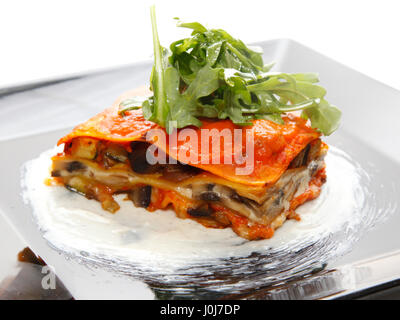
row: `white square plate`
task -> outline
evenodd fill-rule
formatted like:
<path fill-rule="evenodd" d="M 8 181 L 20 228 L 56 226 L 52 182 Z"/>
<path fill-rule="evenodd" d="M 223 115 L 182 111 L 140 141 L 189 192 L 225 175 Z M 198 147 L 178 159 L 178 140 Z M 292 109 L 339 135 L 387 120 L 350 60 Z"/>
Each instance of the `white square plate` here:
<path fill-rule="evenodd" d="M 400 238 L 398 232 L 400 218 L 398 214 L 400 183 L 400 155 L 398 127 L 397 122 L 400 117 L 400 92 L 365 76 L 291 40 L 282 39 L 258 43 L 264 50 L 264 61 L 277 61 L 274 70 L 286 72 L 319 72 L 322 86 L 328 89 L 328 100 L 339 107 L 343 113 L 343 120 L 340 129 L 325 141 L 342 149 L 358 162 L 373 177 L 370 183 L 373 197 L 380 203 L 386 203 L 382 208 L 382 215 L 390 211 L 385 220 L 363 235 L 350 252 L 333 261 L 323 261 L 323 268 L 300 278 L 294 278 L 279 287 L 265 283 L 265 287 L 238 293 L 232 297 L 257 297 L 266 299 L 287 298 L 323 298 L 355 293 L 367 288 L 400 279 L 400 271 L 397 267 L 400 261 Z M 32 217 L 30 207 L 24 204 L 21 197 L 21 167 L 23 163 L 38 156 L 41 152 L 53 147 L 58 139 L 70 130 L 71 126 L 83 121 L 111 104 L 120 93 L 147 83 L 152 63 L 146 62 L 123 68 L 17 88 L 3 89 L 0 93 L 0 163 L 2 175 L 0 182 L 0 210 L 31 248 L 56 270 L 58 276 L 76 299 L 101 298 L 123 299 L 130 298 L 170 298 L 137 279 L 127 276 L 116 275 L 106 270 L 90 268 L 77 259 L 61 255 L 43 239 Z M 207 292 L 192 296 L 211 298 L 222 296 Z"/>

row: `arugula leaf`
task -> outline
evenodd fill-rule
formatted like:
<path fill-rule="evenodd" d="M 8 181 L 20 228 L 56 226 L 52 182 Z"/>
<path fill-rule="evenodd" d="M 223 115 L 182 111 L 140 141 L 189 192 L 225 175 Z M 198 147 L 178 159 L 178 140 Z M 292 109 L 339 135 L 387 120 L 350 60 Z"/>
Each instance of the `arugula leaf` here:
<path fill-rule="evenodd" d="M 312 127 L 318 129 L 325 135 L 329 135 L 335 131 L 338 128 L 341 116 L 341 111 L 337 107 L 330 105 L 324 98 L 319 103 L 311 108 L 307 109 L 302 112 L 302 116 L 307 119 L 310 119 Z"/>
<path fill-rule="evenodd" d="M 185 95 L 180 94 L 179 85 L 180 80 L 178 71 L 175 68 L 169 67 L 166 73 L 166 79 L 168 83 L 167 90 L 168 101 L 172 107 L 171 107 L 166 126 L 167 132 L 171 133 L 175 127 L 180 128 L 185 127 L 191 125 L 197 126 L 201 126 L 202 122 L 193 115 L 196 110 L 197 105 L 195 101 L 191 96 Z"/>
<path fill-rule="evenodd" d="M 196 33 L 203 33 L 207 31 L 207 29 L 201 24 L 197 22 L 187 23 L 183 23 L 177 18 L 178 21 L 177 26 L 180 27 L 188 28 L 193 29 L 193 32 Z"/>
<path fill-rule="evenodd" d="M 199 104 L 198 99 L 209 95 L 219 87 L 219 71 L 211 68 L 207 64 L 199 71 L 198 75 L 191 84 L 187 87 L 186 91 L 181 94 L 179 90 L 179 85 L 180 79 L 178 71 L 174 68 L 170 67 L 166 70 L 167 92 L 168 101 L 171 107 L 170 110 L 170 115 L 169 119 L 172 121 L 176 121 L 176 127 L 180 128 L 191 125 L 201 126 L 202 122 L 195 117 L 197 108 Z M 168 133 L 171 133 L 173 129 L 168 123 L 166 127 Z"/>
<path fill-rule="evenodd" d="M 211 68 L 208 64 L 201 68 L 198 72 L 196 77 L 190 84 L 186 90 L 183 95 L 189 96 L 193 99 L 196 99 L 210 95 L 212 93 L 219 88 L 219 70 Z"/>
<path fill-rule="evenodd" d="M 140 97 L 132 97 L 134 98 L 127 99 L 121 102 L 120 105 L 120 110 L 121 108 L 120 114 L 124 116 L 125 116 L 126 111 L 135 110 L 142 108 L 143 103 L 146 101 L 146 98 Z"/>
<path fill-rule="evenodd" d="M 161 46 L 159 40 L 156 22 L 155 10 L 155 6 L 153 4 L 150 9 L 151 14 L 152 30 L 153 35 L 154 57 L 154 64 L 151 77 L 151 88 L 154 92 L 154 96 L 151 102 L 148 100 L 143 104 L 143 108 L 147 110 L 144 111 L 145 116 L 147 115 L 148 120 L 154 121 L 162 126 L 165 126 L 165 122 L 169 112 L 169 105 L 168 105 L 165 87 L 165 74 L 166 64 L 164 50 Z"/>
<path fill-rule="evenodd" d="M 144 117 L 166 128 L 169 133 L 174 129 L 192 125 L 198 127 L 202 125 L 201 118 L 229 119 L 234 123 L 240 125 L 251 125 L 253 119 L 267 119 L 282 124 L 282 114 L 294 111 L 302 111 L 301 116 L 311 121 L 311 126 L 327 136 L 338 128 L 341 116 L 340 110 L 325 100 L 326 90 L 317 84 L 319 81 L 317 73 L 293 73 L 295 74 L 269 72 L 275 63 L 264 64 L 260 47 L 248 47 L 240 40 L 234 38 L 223 29 L 208 29 L 198 22 L 184 23 L 178 20 L 177 26 L 192 29 L 191 36 L 171 43 L 168 51 L 160 45 L 157 30 L 154 5 L 151 10 L 154 51 L 154 64 L 150 80 L 153 96 L 142 103 Z M 141 100 L 133 100 L 120 103 L 120 114 L 124 115 L 126 111 L 138 108 Z"/>

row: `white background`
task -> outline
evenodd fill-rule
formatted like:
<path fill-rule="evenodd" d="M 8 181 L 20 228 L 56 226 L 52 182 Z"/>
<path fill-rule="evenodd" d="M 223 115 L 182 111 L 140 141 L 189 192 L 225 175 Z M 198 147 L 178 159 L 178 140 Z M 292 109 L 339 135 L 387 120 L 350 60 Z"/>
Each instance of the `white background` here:
<path fill-rule="evenodd" d="M 208 0 L 184 1 L 132 1 L 115 0 L 111 1 L 39 0 L 32 1 L 0 0 L 0 87 L 8 86 L 126 64 L 150 58 L 152 54 L 152 46 L 149 5 L 156 2 L 159 31 L 162 44 L 167 45 L 172 41 L 189 34 L 188 30 L 176 28 L 173 18 L 177 16 L 186 21 L 196 20 L 210 27 L 222 28 L 246 42 L 250 42 L 278 38 L 292 38 L 340 62 L 394 87 L 400 90 L 400 14 L 399 1 L 311 0 L 294 1 L 282 0 L 269 0 L 259 1 L 247 0 L 235 1 Z"/>

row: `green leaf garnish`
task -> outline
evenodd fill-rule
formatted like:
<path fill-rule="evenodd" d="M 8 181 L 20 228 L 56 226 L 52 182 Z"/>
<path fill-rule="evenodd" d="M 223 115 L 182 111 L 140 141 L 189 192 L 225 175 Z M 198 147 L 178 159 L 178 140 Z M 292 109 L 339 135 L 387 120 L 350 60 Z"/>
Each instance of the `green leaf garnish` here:
<path fill-rule="evenodd" d="M 165 76 L 165 72 L 168 66 L 166 59 L 165 49 L 160 45 L 156 22 L 155 7 L 153 4 L 150 9 L 151 15 L 154 55 L 154 63 L 151 78 L 151 88 L 154 93 L 153 98 L 144 102 L 143 107 L 145 109 L 144 114 L 147 119 L 157 123 L 164 128 L 169 114 L 169 106 L 167 100 Z"/>
<path fill-rule="evenodd" d="M 323 87 L 315 84 L 319 81 L 317 73 L 298 73 L 294 74 L 270 72 L 274 63 L 264 64 L 261 49 L 247 46 L 240 40 L 234 38 L 222 29 L 208 29 L 198 22 L 184 23 L 178 20 L 177 26 L 192 29 L 190 37 L 173 42 L 167 50 L 160 45 L 157 30 L 154 5 L 151 9 L 154 51 L 154 64 L 150 80 L 153 96 L 142 103 L 144 117 L 166 128 L 169 134 L 175 128 L 180 128 L 192 125 L 199 127 L 202 125 L 201 118 L 229 119 L 234 123 L 240 125 L 251 125 L 253 119 L 266 119 L 279 123 L 283 123 L 281 115 L 293 111 L 302 111 L 301 116 L 311 121 L 311 126 L 327 136 L 338 128 L 341 116 L 340 110 L 333 106 L 325 99 L 326 91 Z M 131 99 L 120 104 L 120 114 L 139 107 L 139 102 Z"/>
<path fill-rule="evenodd" d="M 125 116 L 125 114 L 127 111 L 141 109 L 143 104 L 147 99 L 143 97 L 132 97 L 134 98 L 127 99 L 121 102 L 119 106 L 120 111 L 119 113 L 123 116 Z"/>

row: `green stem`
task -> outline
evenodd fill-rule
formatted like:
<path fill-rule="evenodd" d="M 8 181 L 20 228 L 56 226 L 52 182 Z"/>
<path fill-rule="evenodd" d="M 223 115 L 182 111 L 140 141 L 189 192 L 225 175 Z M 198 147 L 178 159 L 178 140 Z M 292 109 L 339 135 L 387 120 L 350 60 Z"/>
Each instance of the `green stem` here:
<path fill-rule="evenodd" d="M 150 9 L 152 28 L 153 41 L 154 53 L 154 58 L 155 80 L 153 84 L 154 96 L 154 105 L 155 119 L 161 126 L 165 126 L 165 119 L 168 112 L 164 106 L 166 99 L 166 94 L 164 90 L 164 79 L 163 60 L 162 62 L 163 55 L 162 48 L 160 44 L 158 34 L 156 20 L 155 7 L 153 4 Z"/>

